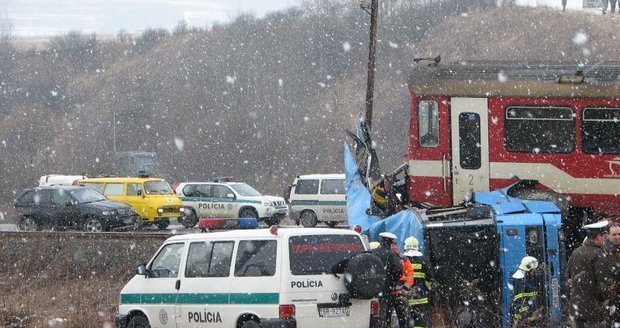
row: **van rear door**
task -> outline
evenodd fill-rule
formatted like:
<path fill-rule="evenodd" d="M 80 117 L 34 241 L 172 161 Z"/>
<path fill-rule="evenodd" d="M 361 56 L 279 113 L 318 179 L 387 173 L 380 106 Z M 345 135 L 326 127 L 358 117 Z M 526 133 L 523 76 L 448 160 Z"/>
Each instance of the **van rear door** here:
<path fill-rule="evenodd" d="M 291 272 L 289 277 L 282 280 L 280 299 L 280 304 L 294 304 L 296 311 L 295 316 L 298 328 L 311 327 L 329 328 L 346 326 L 351 327 L 368 327 L 370 318 L 370 300 L 363 300 L 351 299 L 345 285 L 345 280 L 342 268 L 344 263 L 354 255 L 365 250 L 361 239 L 358 235 L 350 234 L 318 234 L 310 235 L 290 236 L 288 243 L 288 247 L 284 247 L 284 257 L 288 259 L 290 270 L 285 269 L 282 274 Z"/>

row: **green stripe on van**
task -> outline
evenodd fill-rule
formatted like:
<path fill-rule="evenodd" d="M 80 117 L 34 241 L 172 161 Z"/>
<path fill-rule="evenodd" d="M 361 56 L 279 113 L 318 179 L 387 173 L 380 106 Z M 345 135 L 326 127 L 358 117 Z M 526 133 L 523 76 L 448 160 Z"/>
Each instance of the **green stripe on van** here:
<path fill-rule="evenodd" d="M 292 202 L 291 200 L 291 205 L 296 206 L 346 206 L 346 201 L 329 201 L 309 200 L 293 200 Z"/>
<path fill-rule="evenodd" d="M 140 294 L 121 294 L 121 304 L 186 304 L 279 304 L 279 293 L 235 293 L 231 294 L 223 293 L 167 293 L 149 294 L 144 293 Z"/>
<path fill-rule="evenodd" d="M 253 200 L 235 199 L 227 198 L 216 198 L 194 197 L 178 197 L 182 200 L 180 201 L 193 202 L 207 202 L 228 203 L 247 203 L 262 204 L 262 202 L 261 201 Z"/>

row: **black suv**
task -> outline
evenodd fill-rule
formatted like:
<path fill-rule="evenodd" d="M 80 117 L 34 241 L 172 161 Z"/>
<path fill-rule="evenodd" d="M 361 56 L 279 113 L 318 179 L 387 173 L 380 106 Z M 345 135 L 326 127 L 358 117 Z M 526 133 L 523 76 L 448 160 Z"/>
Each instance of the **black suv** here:
<path fill-rule="evenodd" d="M 17 199 L 15 206 L 19 228 L 24 231 L 34 231 L 44 229 L 62 230 L 67 229 L 74 229 L 94 232 L 137 228 L 140 222 L 139 217 L 131 206 L 106 199 L 103 195 L 90 188 L 81 186 L 48 186 L 28 189 L 24 190 Z"/>

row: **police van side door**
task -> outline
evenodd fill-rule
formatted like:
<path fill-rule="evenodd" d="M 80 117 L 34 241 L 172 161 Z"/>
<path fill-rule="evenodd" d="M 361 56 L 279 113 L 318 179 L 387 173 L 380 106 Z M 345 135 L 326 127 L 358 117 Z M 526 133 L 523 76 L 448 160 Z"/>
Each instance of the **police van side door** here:
<path fill-rule="evenodd" d="M 156 255 L 147 268 L 147 275 L 143 276 L 136 276 L 132 282 L 132 286 L 131 291 L 121 295 L 121 303 L 137 303 L 145 312 L 150 322 L 151 327 L 176 328 L 176 321 L 175 307 L 180 279 L 181 261 L 186 245 L 182 242 L 173 243 L 165 244 Z"/>
<path fill-rule="evenodd" d="M 220 240 L 216 241 L 206 240 L 193 242 L 189 244 L 185 269 L 180 283 L 177 301 L 177 306 L 179 313 L 177 320 L 178 327 L 188 328 L 207 327 L 233 327 L 236 317 L 231 314 L 229 290 L 231 285 L 231 268 L 234 240 Z"/>
<path fill-rule="evenodd" d="M 452 170 L 453 192 L 453 203 L 457 204 L 466 199 L 470 199 L 474 192 L 482 192 L 489 191 L 488 111 L 487 98 L 462 98 L 452 97 L 451 102 L 451 115 Z"/>

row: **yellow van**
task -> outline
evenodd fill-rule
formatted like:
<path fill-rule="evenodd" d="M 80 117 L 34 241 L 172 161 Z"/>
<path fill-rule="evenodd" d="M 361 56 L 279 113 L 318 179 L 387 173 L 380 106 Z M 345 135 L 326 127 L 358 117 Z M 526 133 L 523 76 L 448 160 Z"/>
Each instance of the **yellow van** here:
<path fill-rule="evenodd" d="M 170 223 L 170 219 L 175 219 L 179 220 L 183 217 L 184 209 L 182 201 L 176 196 L 168 183 L 164 179 L 148 177 L 106 177 L 102 178 L 88 178 L 79 180 L 79 184 L 93 188 L 104 195 L 111 200 L 127 204 L 132 206 L 145 224 L 154 224 L 160 229 L 165 229 Z"/>

